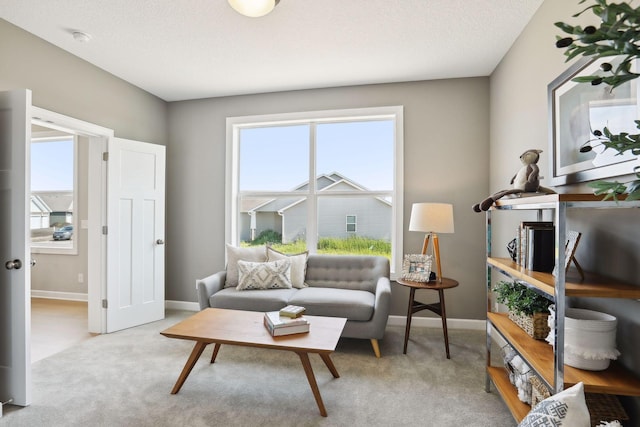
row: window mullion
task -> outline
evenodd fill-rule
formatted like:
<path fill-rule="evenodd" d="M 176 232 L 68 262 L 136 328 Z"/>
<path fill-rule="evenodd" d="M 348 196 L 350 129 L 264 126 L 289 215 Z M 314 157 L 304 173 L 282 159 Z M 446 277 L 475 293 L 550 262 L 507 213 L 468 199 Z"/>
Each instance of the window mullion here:
<path fill-rule="evenodd" d="M 318 203 L 317 197 L 316 164 L 316 131 L 317 125 L 315 122 L 311 122 L 309 128 L 309 183 L 308 188 L 309 192 L 307 202 L 308 209 L 307 212 L 307 234 L 306 245 L 310 253 L 317 253 L 318 235 L 318 211 L 317 207 Z"/>

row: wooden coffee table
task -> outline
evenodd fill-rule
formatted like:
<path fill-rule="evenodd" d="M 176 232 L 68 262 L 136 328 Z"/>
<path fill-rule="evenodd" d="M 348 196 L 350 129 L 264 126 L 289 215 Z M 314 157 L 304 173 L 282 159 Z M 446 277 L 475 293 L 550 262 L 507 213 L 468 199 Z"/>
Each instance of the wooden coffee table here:
<path fill-rule="evenodd" d="M 213 364 L 222 344 L 292 351 L 299 356 L 321 415 L 326 417 L 327 413 L 319 391 L 309 358 L 309 353 L 318 353 L 335 379 L 340 377 L 330 357 L 336 346 L 346 322 L 344 318 L 305 316 L 310 322 L 310 331 L 306 333 L 275 337 L 271 336 L 263 324 L 264 313 L 260 312 L 208 308 L 161 332 L 165 337 L 196 341 L 196 343 L 171 393 L 178 393 L 206 346 L 211 343 L 215 344 L 211 360 Z"/>

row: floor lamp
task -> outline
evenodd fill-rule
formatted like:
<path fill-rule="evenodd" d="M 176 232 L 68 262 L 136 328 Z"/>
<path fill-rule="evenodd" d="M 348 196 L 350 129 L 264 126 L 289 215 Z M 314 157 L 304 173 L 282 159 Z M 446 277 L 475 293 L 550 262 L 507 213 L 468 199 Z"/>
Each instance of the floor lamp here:
<path fill-rule="evenodd" d="M 436 267 L 437 280 L 441 283 L 442 279 L 441 261 L 438 237 L 437 233 L 454 233 L 454 229 L 453 208 L 452 204 L 438 203 L 414 203 L 412 207 L 409 230 L 423 232 L 427 233 L 424 239 L 422 251 L 423 255 L 427 253 L 430 241 L 432 244 L 432 250 Z"/>

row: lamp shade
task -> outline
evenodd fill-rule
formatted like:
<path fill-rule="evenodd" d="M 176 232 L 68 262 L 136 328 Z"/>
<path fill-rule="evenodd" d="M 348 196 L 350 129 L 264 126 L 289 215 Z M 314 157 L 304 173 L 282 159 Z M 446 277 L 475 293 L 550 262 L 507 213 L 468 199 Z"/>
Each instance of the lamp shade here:
<path fill-rule="evenodd" d="M 250 17 L 260 17 L 265 15 L 271 12 L 277 4 L 278 4 L 279 0 L 228 0 L 228 2 L 234 10 L 243 15 Z"/>
<path fill-rule="evenodd" d="M 413 231 L 443 233 L 454 233 L 454 229 L 453 208 L 452 204 L 440 203 L 414 203 L 412 207 L 409 230 Z"/>

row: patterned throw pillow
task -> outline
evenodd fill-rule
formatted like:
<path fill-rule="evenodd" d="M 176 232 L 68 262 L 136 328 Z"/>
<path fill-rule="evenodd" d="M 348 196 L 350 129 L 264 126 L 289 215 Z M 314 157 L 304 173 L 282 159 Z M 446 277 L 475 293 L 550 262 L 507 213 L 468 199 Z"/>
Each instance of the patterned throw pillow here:
<path fill-rule="evenodd" d="M 307 265 L 308 251 L 297 254 L 291 254 L 291 255 L 282 253 L 268 246 L 267 247 L 267 261 L 271 261 L 285 259 L 291 260 L 291 280 L 293 288 L 303 288 L 308 287 L 305 283 L 306 267 Z"/>
<path fill-rule="evenodd" d="M 583 383 L 580 382 L 575 385 L 542 401 L 535 406 L 520 423 L 518 427 L 591 427 L 590 415 L 586 403 L 584 393 Z"/>
<path fill-rule="evenodd" d="M 291 270 L 291 261 L 287 259 L 270 262 L 259 263 L 246 261 L 238 261 L 239 284 L 236 288 L 238 290 L 275 289 L 292 288 L 291 278 L 290 274 Z"/>
<path fill-rule="evenodd" d="M 238 268 L 237 264 L 239 260 L 255 262 L 263 262 L 267 260 L 266 249 L 265 245 L 253 247 L 237 247 L 227 244 L 226 249 L 227 262 L 225 287 L 237 287 L 238 283 Z"/>

